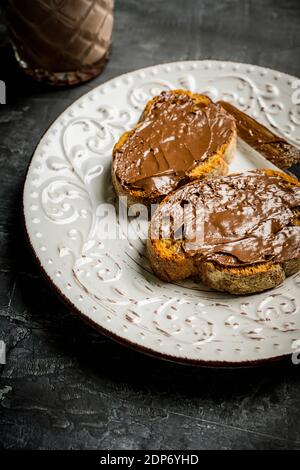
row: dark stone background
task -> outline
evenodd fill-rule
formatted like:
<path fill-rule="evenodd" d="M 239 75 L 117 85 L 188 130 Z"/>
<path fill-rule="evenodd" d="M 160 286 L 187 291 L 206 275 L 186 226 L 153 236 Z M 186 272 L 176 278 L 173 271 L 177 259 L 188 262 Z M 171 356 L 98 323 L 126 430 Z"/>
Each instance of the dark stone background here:
<path fill-rule="evenodd" d="M 300 368 L 286 364 L 273 367 L 227 370 L 200 369 L 167 363 L 141 355 L 118 345 L 95 332 L 73 316 L 44 282 L 24 242 L 20 214 L 20 202 L 25 171 L 35 146 L 50 123 L 76 98 L 94 86 L 122 73 L 148 65 L 176 60 L 213 58 L 240 61 L 262 65 L 300 76 L 300 2 L 296 0 L 271 1 L 197 0 L 117 0 L 113 53 L 105 72 L 91 83 L 73 89 L 55 90 L 43 87 L 25 78 L 15 65 L 7 41 L 4 27 L 0 25 L 0 78 L 7 82 L 9 104 L 0 108 L 0 337 L 6 341 L 8 350 L 7 364 L 0 367 L 2 377 L 0 388 L 0 448 L 153 449 L 275 449 L 300 448 Z"/>

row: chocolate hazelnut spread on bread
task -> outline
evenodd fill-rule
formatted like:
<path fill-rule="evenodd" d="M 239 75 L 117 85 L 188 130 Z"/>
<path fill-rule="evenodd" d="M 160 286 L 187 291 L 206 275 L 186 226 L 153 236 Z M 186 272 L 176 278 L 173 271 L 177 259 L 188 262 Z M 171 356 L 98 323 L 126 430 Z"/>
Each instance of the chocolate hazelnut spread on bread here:
<path fill-rule="evenodd" d="M 209 98 L 202 95 L 194 95 L 203 97 L 202 102 L 197 102 L 191 93 L 187 92 L 170 91 L 164 92 L 153 100 L 142 116 L 140 122 L 129 134 L 124 142 L 115 149 L 113 157 L 113 171 L 116 178 L 123 188 L 142 191 L 144 196 L 152 195 L 163 196 L 185 183 L 190 181 L 189 174 L 193 169 L 221 150 L 230 141 L 236 131 L 234 118 L 229 115 L 219 104 L 214 104 Z"/>
<path fill-rule="evenodd" d="M 257 170 L 244 173 L 215 178 L 207 181 L 200 181 L 189 184 L 169 196 L 159 207 L 155 213 L 151 222 L 151 237 L 165 238 L 162 234 L 163 220 L 171 220 L 171 233 L 170 238 L 175 241 L 176 235 L 185 224 L 194 227 L 193 237 L 187 238 L 183 236 L 180 250 L 188 257 L 194 257 L 195 262 L 211 261 L 223 267 L 231 267 L 246 266 L 271 261 L 275 263 L 280 263 L 300 257 L 300 225 L 294 224 L 296 207 L 300 207 L 300 185 L 292 178 L 293 184 L 289 181 L 288 176 L 272 170 Z M 203 217 L 196 229 L 196 220 L 197 214 Z M 202 230 L 201 237 L 198 238 L 196 230 Z"/>

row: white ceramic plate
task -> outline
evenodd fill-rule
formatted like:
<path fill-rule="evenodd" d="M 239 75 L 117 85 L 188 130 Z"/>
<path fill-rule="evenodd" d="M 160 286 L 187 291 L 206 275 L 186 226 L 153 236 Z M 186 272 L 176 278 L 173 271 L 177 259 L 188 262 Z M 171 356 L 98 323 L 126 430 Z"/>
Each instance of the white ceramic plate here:
<path fill-rule="evenodd" d="M 221 99 L 229 100 L 297 145 L 300 141 L 300 107 L 292 104 L 293 85 L 295 78 L 269 69 L 238 63 L 213 61 L 171 63 L 148 68 L 116 78 L 98 87 L 78 100 L 61 115 L 45 134 L 38 146 L 31 161 L 24 188 L 24 204 L 25 224 L 30 243 L 43 270 L 54 287 L 74 309 L 101 331 L 119 341 L 145 352 L 179 362 L 214 365 L 235 365 L 259 363 L 288 355 L 300 347 L 300 274 L 292 276 L 276 289 L 257 295 L 236 297 L 212 291 L 191 281 L 174 284 L 163 283 L 152 274 L 145 255 L 144 244 L 141 240 L 106 240 L 99 236 L 100 208 L 102 203 L 115 204 L 110 175 L 112 147 L 120 135 L 135 123 L 148 99 L 166 89 L 185 88 L 207 94 L 214 100 Z M 232 171 L 274 166 L 239 142 L 238 153 L 231 167 Z M 117 223 L 112 217 L 111 226 Z"/>

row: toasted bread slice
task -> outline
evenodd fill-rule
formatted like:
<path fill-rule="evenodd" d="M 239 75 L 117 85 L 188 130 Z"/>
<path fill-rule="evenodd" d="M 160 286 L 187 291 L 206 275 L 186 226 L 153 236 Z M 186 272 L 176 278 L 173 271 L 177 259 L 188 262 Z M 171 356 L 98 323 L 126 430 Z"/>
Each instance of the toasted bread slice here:
<path fill-rule="evenodd" d="M 193 182 L 167 196 L 154 213 L 151 221 L 147 246 L 150 263 L 157 276 L 166 281 L 177 281 L 194 276 L 211 288 L 233 294 L 249 294 L 263 291 L 279 285 L 284 279 L 300 270 L 300 185 L 299 181 L 279 171 L 269 170 L 257 170 L 245 173 L 219 177 L 206 181 Z M 186 220 L 197 230 L 187 239 L 186 226 L 181 237 L 177 233 L 184 225 Z M 189 207 L 189 214 L 199 211 L 201 224 L 195 225 L 196 216 L 192 219 L 183 215 L 182 207 Z M 201 237 L 195 238 L 200 233 Z"/>
<path fill-rule="evenodd" d="M 113 152 L 112 178 L 117 194 L 128 197 L 128 205 L 135 203 L 142 203 L 147 205 L 158 202 L 173 190 L 195 179 L 204 179 L 213 176 L 228 174 L 228 165 L 236 152 L 236 126 L 234 118 L 225 111 L 221 105 L 213 103 L 207 96 L 183 90 L 173 90 L 160 94 L 148 102 L 138 124 L 131 130 L 123 134 L 115 146 Z"/>

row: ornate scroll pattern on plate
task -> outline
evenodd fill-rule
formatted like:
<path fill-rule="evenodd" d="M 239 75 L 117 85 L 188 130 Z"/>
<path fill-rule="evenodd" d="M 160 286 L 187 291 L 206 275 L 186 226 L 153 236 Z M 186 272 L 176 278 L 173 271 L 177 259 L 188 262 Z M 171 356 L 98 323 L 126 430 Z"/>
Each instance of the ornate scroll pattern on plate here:
<path fill-rule="evenodd" d="M 59 133 L 49 129 L 46 153 L 40 169 L 33 168 L 29 174 L 31 187 L 30 208 L 34 223 L 43 219 L 58 232 L 47 242 L 55 247 L 57 265 L 68 266 L 69 271 L 64 273 L 70 285 L 76 286 L 81 293 L 80 300 L 90 299 L 100 313 L 98 321 L 102 326 L 105 311 L 115 332 L 126 339 L 129 331 L 135 331 L 136 341 L 154 350 L 170 345 L 170 354 L 198 357 L 208 349 L 212 358 L 234 358 L 237 354 L 244 353 L 254 359 L 263 357 L 264 345 L 275 351 L 282 339 L 288 350 L 299 341 L 300 322 L 299 301 L 300 275 L 291 277 L 285 285 L 267 293 L 241 299 L 213 292 L 190 281 L 176 285 L 163 283 L 153 275 L 147 261 L 144 242 L 140 239 L 131 240 L 125 239 L 111 241 L 99 235 L 103 212 L 100 208 L 104 202 L 108 207 L 115 201 L 110 176 L 111 149 L 123 132 L 129 129 L 138 118 L 147 101 L 162 91 L 180 87 L 208 94 L 214 100 L 223 99 L 231 101 L 244 110 L 273 127 L 292 141 L 298 143 L 300 121 L 298 105 L 292 105 L 284 94 L 281 79 L 262 75 L 265 69 L 238 70 L 236 64 L 216 63 L 200 63 L 161 66 L 130 75 L 99 88 L 99 102 L 88 95 L 81 99 L 83 107 L 75 104 L 65 113 Z M 116 217 L 109 218 L 109 229 L 121 230 Z M 40 182 L 39 178 L 44 174 L 48 175 Z M 41 228 L 37 236 L 43 236 Z M 121 83 L 124 89 L 117 90 Z"/>
<path fill-rule="evenodd" d="M 128 101 L 130 105 L 137 110 L 142 111 L 144 108 L 146 103 L 153 97 L 159 94 L 164 91 L 170 90 L 175 87 L 168 82 L 155 80 L 149 81 L 151 82 L 145 81 L 140 85 L 136 86 L 136 85 L 131 88 L 128 93 Z"/>

